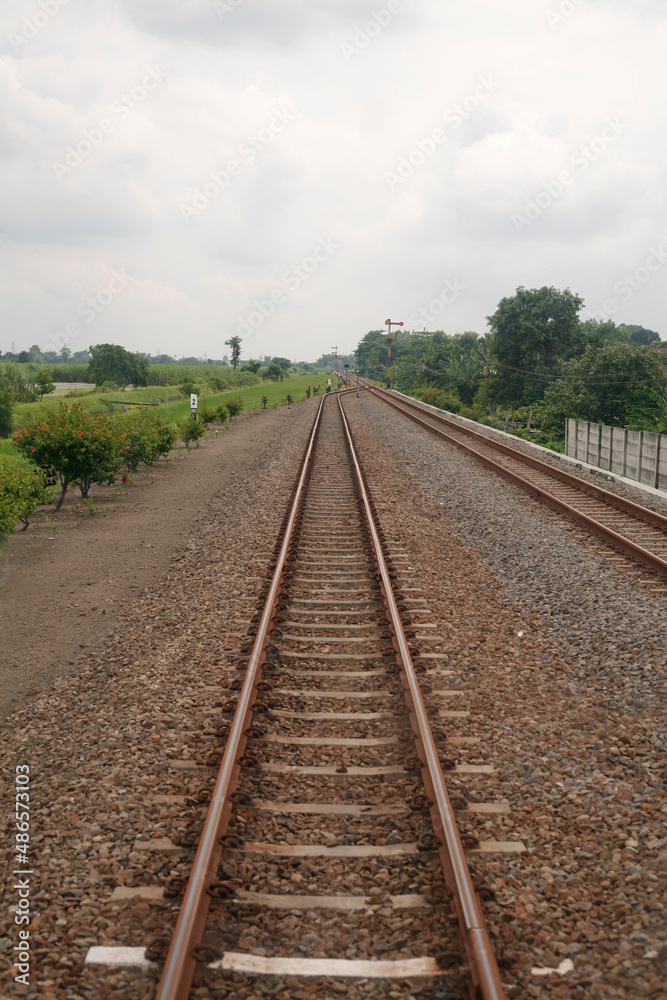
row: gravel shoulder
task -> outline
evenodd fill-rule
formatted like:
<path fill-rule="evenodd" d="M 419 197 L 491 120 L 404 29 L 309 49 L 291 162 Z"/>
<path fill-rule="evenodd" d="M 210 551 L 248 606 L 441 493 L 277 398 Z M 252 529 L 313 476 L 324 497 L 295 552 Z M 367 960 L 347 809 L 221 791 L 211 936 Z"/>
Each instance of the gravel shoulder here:
<path fill-rule="evenodd" d="M 155 793 L 183 795 L 198 788 L 216 772 L 200 765 L 217 742 L 199 734 L 210 730 L 220 683 L 220 666 L 237 657 L 260 591 L 314 417 L 315 400 L 290 409 L 273 410 L 242 421 L 167 472 L 172 478 L 145 483 L 145 506 L 134 511 L 136 539 L 161 538 L 155 563 L 141 561 L 147 586 L 132 602 L 130 589 L 114 591 L 119 600 L 98 631 L 83 636 L 90 644 L 69 673 L 54 677 L 48 689 L 7 718 L 0 759 L 5 774 L 13 776 L 19 763 L 30 767 L 30 905 L 31 985 L 27 989 L 13 981 L 12 954 L 19 935 L 14 919 L 15 892 L 9 887 L 0 923 L 0 994 L 38 996 L 43 1000 L 68 1000 L 155 995 L 154 976 L 131 992 L 132 973 L 109 974 L 82 964 L 91 944 L 142 944 L 152 935 L 163 932 L 175 919 L 178 901 L 115 904 L 110 898 L 116 886 L 162 884 L 173 874 L 186 874 L 192 861 L 176 849 L 161 855 L 137 849 L 136 841 L 170 836 L 189 822 L 189 810 L 177 801 L 157 801 Z M 119 517 L 100 543 L 97 536 L 71 533 L 81 544 L 76 556 L 89 570 L 95 559 L 110 559 L 123 522 Z M 6 872 L 14 869 L 13 820 L 4 809 L 9 833 L 0 851 Z M 176 498 L 183 503 L 179 518 L 166 522 Z M 157 521 L 151 537 L 143 527 L 149 511 Z"/>
<path fill-rule="evenodd" d="M 12 537 L 10 553 L 0 563 L 0 605 L 2 609 L 2 640 L 0 646 L 0 718 L 46 690 L 55 678 L 76 671 L 80 659 L 117 629 L 118 621 L 145 588 L 155 585 L 166 573 L 175 551 L 185 545 L 217 490 L 233 482 L 243 468 L 264 474 L 266 456 L 259 446 L 265 431 L 283 433 L 293 424 L 293 409 L 243 414 L 234 425 L 227 424 L 219 434 L 210 429 L 201 447 L 173 452 L 168 463 L 163 460 L 134 474 L 132 485 L 92 486 L 90 500 L 99 513 L 92 515 L 74 487 L 57 515 L 51 507 L 39 510 L 26 532 L 19 531 Z"/>
<path fill-rule="evenodd" d="M 496 893 L 484 907 L 513 997 L 662 1000 L 667 969 L 667 876 L 664 588 L 610 556 L 601 544 L 363 393 L 344 400 L 390 550 L 405 548 L 438 632 L 437 648 L 448 657 L 452 687 L 471 716 L 446 720 L 448 772 L 458 765 L 487 766 L 487 774 L 451 773 L 451 793 L 469 802 L 508 803 L 507 815 L 459 814 L 462 832 L 486 840 L 524 842 L 525 854 L 474 859 L 472 872 Z M 1 994 L 53 1000 L 145 1000 L 155 995 L 155 975 L 83 965 L 90 945 L 144 945 L 153 935 L 170 934 L 179 900 L 113 899 L 116 888 L 156 888 L 188 873 L 192 852 L 176 848 L 174 837 L 199 825 L 202 809 L 184 801 L 209 786 L 216 769 L 204 762 L 222 743 L 214 737 L 225 696 L 220 678 L 230 678 L 253 614 L 310 429 L 316 400 L 292 409 L 257 414 L 176 464 L 145 478 L 146 508 L 133 509 L 135 546 L 125 551 L 145 576 L 124 583 L 123 565 L 104 579 L 117 581 L 113 609 L 96 619 L 83 606 L 63 622 L 61 641 L 74 651 L 31 699 L 7 718 L 0 761 L 9 776 L 20 762 L 30 765 L 31 953 L 34 978 L 27 990 L 13 981 L 11 952 L 16 942 L 12 889 L 0 921 Z M 94 536 L 108 520 L 100 515 L 71 530 L 68 552 L 89 571 L 95 560 L 112 560 L 116 539 L 110 526 L 103 549 Z M 167 532 L 168 503 L 149 530 L 165 538 L 155 553 L 145 523 L 169 484 L 184 508 Z M 246 985 L 232 980 L 200 987 L 199 996 L 246 996 Z M 289 986 L 258 982 L 257 993 L 289 997 Z M 15 867 L 10 836 L 0 849 L 7 872 Z M 574 971 L 536 976 L 533 968 L 554 969 L 569 959 Z M 100 630 L 69 636 L 77 617 Z M 99 573 L 80 576 L 82 591 Z M 322 996 L 321 982 L 302 991 Z"/>

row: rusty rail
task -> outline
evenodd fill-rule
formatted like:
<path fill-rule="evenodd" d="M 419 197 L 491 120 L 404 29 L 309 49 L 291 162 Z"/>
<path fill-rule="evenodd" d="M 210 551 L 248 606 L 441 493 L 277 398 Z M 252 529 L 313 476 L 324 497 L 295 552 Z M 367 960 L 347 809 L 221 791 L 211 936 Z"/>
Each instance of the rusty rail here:
<path fill-rule="evenodd" d="M 540 487 L 500 464 L 431 423 L 419 417 L 408 408 L 397 403 L 384 392 L 378 392 L 374 386 L 366 386 L 385 402 L 422 427 L 475 457 L 491 469 L 584 526 L 603 540 L 661 577 L 667 577 L 667 561 L 634 542 Z M 502 449 L 509 451 L 518 460 L 528 459 L 528 464 L 543 466 L 544 470 L 556 478 L 563 479 L 587 492 L 593 490 L 606 495 L 602 499 L 613 498 L 615 507 L 635 516 L 639 516 L 658 527 L 667 527 L 667 518 L 608 492 L 585 483 L 581 480 L 502 445 Z M 493 448 L 497 444 L 484 436 L 455 425 L 465 434 L 475 435 Z M 433 413 L 434 419 L 440 419 Z"/>
<path fill-rule="evenodd" d="M 495 439 L 481 433 L 467 426 L 463 426 L 441 414 L 434 413 L 415 402 L 404 399 L 398 401 L 388 395 L 386 391 L 369 385 L 368 388 L 396 409 L 410 415 L 409 410 L 425 413 L 429 417 L 503 453 L 582 491 L 626 513 L 630 514 L 667 532 L 667 517 L 593 484 L 561 469 L 556 468 Z"/>
<path fill-rule="evenodd" d="M 274 616 L 285 563 L 293 538 L 293 532 L 319 428 L 325 396 L 322 396 L 310 437 L 268 594 L 252 650 L 225 751 L 172 940 L 156 995 L 156 1000 L 185 1000 L 189 995 L 197 960 L 193 951 L 201 942 L 209 907 L 208 886 L 217 879 L 217 872 L 222 851 L 221 839 L 227 827 L 232 807 L 231 795 L 236 785 L 240 769 L 240 762 L 247 740 L 245 733 L 252 717 L 252 707 L 266 654 L 269 629 Z"/>
<path fill-rule="evenodd" d="M 383 596 L 394 634 L 393 642 L 406 682 L 411 724 L 416 735 L 418 748 L 425 767 L 424 778 L 427 791 L 433 803 L 431 812 L 434 828 L 440 839 L 439 851 L 446 882 L 453 894 L 466 963 L 466 971 L 472 986 L 471 995 L 490 1000 L 504 1000 L 505 995 L 494 950 L 487 931 L 479 899 L 474 888 L 439 759 L 390 579 L 349 425 L 339 396 L 339 407 L 367 521 L 380 577 Z"/>

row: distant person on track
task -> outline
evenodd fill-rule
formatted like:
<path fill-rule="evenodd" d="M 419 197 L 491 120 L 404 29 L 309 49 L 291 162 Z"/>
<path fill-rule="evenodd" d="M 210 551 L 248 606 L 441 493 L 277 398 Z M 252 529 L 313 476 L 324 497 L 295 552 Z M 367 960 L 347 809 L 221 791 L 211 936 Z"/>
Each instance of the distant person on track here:
<path fill-rule="evenodd" d="M 332 386 L 331 378 L 328 378 L 327 383 L 327 390 L 325 391 L 330 392 L 331 390 L 331 384 Z"/>

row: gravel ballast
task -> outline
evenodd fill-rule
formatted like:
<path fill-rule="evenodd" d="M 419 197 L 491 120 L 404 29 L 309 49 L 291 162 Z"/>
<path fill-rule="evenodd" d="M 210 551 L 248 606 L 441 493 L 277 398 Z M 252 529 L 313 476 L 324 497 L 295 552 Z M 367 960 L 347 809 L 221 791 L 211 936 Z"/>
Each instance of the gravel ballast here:
<path fill-rule="evenodd" d="M 667 800 L 664 783 L 667 758 L 665 604 L 667 586 L 634 567 L 579 529 L 367 394 L 344 401 L 389 544 L 406 545 L 429 604 L 444 624 L 451 665 L 461 669 L 471 707 L 470 731 L 482 736 L 478 756 L 498 770 L 483 786 L 510 802 L 509 830 L 528 847 L 520 858 L 475 865 L 495 877 L 496 903 L 486 903 L 493 931 L 502 943 L 520 996 L 662 998 L 667 977 Z M 574 971 L 536 975 L 532 969 L 556 968 L 569 958 Z M 473 827 L 488 825 L 488 817 L 474 817 Z"/>
<path fill-rule="evenodd" d="M 462 834 L 516 846 L 515 853 L 471 854 L 472 874 L 496 892 L 483 906 L 511 997 L 662 999 L 667 972 L 665 881 L 667 877 L 664 586 L 610 554 L 603 545 L 365 393 L 344 401 L 390 553 L 408 554 L 398 581 L 416 633 L 421 621 L 438 623 L 430 638 L 414 640 L 420 654 L 437 655 L 450 690 L 427 697 L 430 707 L 458 708 L 433 726 Z M 172 540 L 178 550 L 159 578 L 114 620 L 108 642 L 93 641 L 71 674 L 54 681 L 52 689 L 6 720 L 2 759 L 12 787 L 16 764 L 29 763 L 31 787 L 31 964 L 36 977 L 27 990 L 13 981 L 12 957 L 3 969 L 3 995 L 56 1000 L 147 1000 L 155 994 L 155 975 L 83 966 L 90 945 L 140 945 L 173 926 L 179 899 L 110 899 L 118 887 L 148 889 L 188 875 L 193 853 L 174 842 L 201 824 L 202 808 L 190 802 L 214 779 L 215 767 L 204 764 L 225 742 L 214 735 L 230 691 L 225 691 L 252 617 L 315 413 L 315 400 L 293 409 L 260 415 L 226 434 L 226 466 L 198 521 Z M 350 983 L 257 979 L 257 994 L 282 997 L 349 995 Z M 302 937 L 303 919 L 262 914 L 247 922 L 246 945 L 271 947 L 275 935 Z M 196 986 L 192 996 L 248 997 L 248 980 L 235 975 Z M 368 780 L 357 801 L 394 801 L 400 786 Z M 11 956 L 18 937 L 13 912 L 6 907 L 0 934 L 3 955 Z M 312 935 L 325 941 L 347 929 L 356 942 L 358 919 L 352 915 L 334 933 L 318 916 Z M 381 892 L 405 892 L 378 859 L 370 870 Z M 355 869 L 334 863 L 326 875 L 344 891 L 353 891 Z M 420 916 L 387 914 L 380 921 L 395 920 L 397 949 Z M 390 982 L 354 988 L 354 996 L 403 996 Z M 261 772 L 246 791 L 271 798 L 277 779 Z M 13 814 L 9 814 L 4 867 L 14 870 Z M 416 866 L 413 892 L 429 885 L 431 860 Z M 306 816 L 290 821 L 302 837 L 318 826 Z M 490 802 L 509 807 L 494 815 L 465 808 Z M 368 735 L 396 730 L 387 720 L 368 722 Z M 413 835 L 412 822 L 398 816 L 395 837 Z M 313 860 L 302 871 L 316 886 L 322 864 Z M 311 763 L 312 751 L 303 746 L 291 762 Z M 323 800 L 328 783 L 313 787 L 313 801 Z M 267 861 L 267 879 L 287 879 Z M 441 996 L 416 983 L 414 996 Z M 345 799 L 353 784 L 348 776 L 338 787 Z M 366 684 L 341 683 L 341 690 L 365 690 Z M 317 731 L 317 724 L 300 722 L 300 732 Z"/>
<path fill-rule="evenodd" d="M 165 837 L 189 823 L 189 808 L 155 800 L 155 794 L 184 795 L 190 781 L 194 791 L 216 772 L 195 763 L 205 759 L 217 742 L 198 733 L 211 729 L 211 712 L 219 714 L 221 665 L 239 654 L 295 479 L 315 413 L 315 400 L 296 407 L 258 414 L 228 431 L 218 457 L 197 484 L 211 499 L 195 508 L 190 523 L 179 521 L 171 539 L 172 558 L 159 578 L 114 619 L 110 638 L 87 649 L 68 676 L 57 677 L 44 695 L 6 719 L 1 757 L 9 796 L 3 856 L 5 871 L 15 870 L 13 788 L 17 764 L 30 767 L 30 858 L 34 873 L 30 878 L 30 955 L 34 980 L 28 988 L 14 982 L 13 950 L 19 939 L 14 917 L 17 893 L 8 882 L 0 932 L 3 960 L 2 987 L 6 996 L 39 996 L 40 1000 L 68 1000 L 154 995 L 155 979 L 132 994 L 133 972 L 106 973 L 83 964 L 90 945 L 143 944 L 148 936 L 162 932 L 164 908 L 173 913 L 177 902 L 118 904 L 110 898 L 116 886 L 159 885 L 171 876 L 188 874 L 182 852 L 149 853 L 137 848 L 137 842 Z M 201 445 L 213 453 L 218 441 Z"/>

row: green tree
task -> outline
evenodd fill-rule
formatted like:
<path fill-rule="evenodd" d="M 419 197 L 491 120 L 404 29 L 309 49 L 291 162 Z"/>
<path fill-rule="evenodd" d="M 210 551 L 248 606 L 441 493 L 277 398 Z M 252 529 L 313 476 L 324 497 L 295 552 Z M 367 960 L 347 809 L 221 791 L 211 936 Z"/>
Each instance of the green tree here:
<path fill-rule="evenodd" d="M 656 433 L 667 434 L 667 396 L 652 389 L 647 389 L 647 394 L 653 405 L 640 408 L 635 406 L 629 409 L 630 427 L 634 430 L 641 430 Z"/>
<path fill-rule="evenodd" d="M 116 417 L 116 428 L 124 469 L 128 472 L 137 470 L 140 464 L 151 465 L 164 455 L 168 455 L 177 441 L 177 429 L 170 424 L 152 407 L 144 410 Z"/>
<path fill-rule="evenodd" d="M 266 377 L 271 380 L 276 381 L 282 378 L 282 371 L 281 367 L 277 364 L 271 363 L 266 370 Z"/>
<path fill-rule="evenodd" d="M 51 374 L 48 370 L 44 369 L 37 373 L 34 379 L 34 383 L 40 395 L 40 402 L 44 394 L 50 394 L 54 392 L 56 387 L 52 380 Z"/>
<path fill-rule="evenodd" d="M 239 363 L 240 359 L 242 338 L 238 336 L 234 336 L 225 341 L 225 345 L 231 347 L 231 363 L 234 369 L 236 369 Z"/>
<path fill-rule="evenodd" d="M 79 402 L 68 406 L 62 401 L 56 414 L 43 409 L 33 415 L 31 422 L 14 435 L 14 441 L 19 451 L 42 469 L 52 470 L 59 476 L 61 491 L 55 510 L 60 510 L 70 483 L 75 483 L 79 486 L 82 497 L 86 497 L 93 482 L 103 483 L 110 480 L 121 465 L 122 457 L 119 436 L 114 423 L 108 416 L 99 413 L 91 414 Z"/>
<path fill-rule="evenodd" d="M 88 378 L 97 385 L 102 385 L 106 382 L 114 382 L 123 388 L 129 384 L 144 386 L 148 385 L 149 362 L 146 358 L 128 351 L 120 345 L 103 344 L 89 347 L 91 358 L 89 364 Z"/>
<path fill-rule="evenodd" d="M 532 403 L 542 398 L 546 386 L 563 361 L 575 354 L 580 341 L 579 312 L 583 306 L 583 300 L 568 289 L 562 290 L 545 286 L 539 289 L 517 288 L 515 295 L 501 300 L 495 313 L 487 318 L 492 334 L 492 349 L 498 377 L 492 383 L 494 401 L 519 405 Z"/>
<path fill-rule="evenodd" d="M 0 458 L 0 544 L 5 544 L 7 537 L 13 533 L 17 524 L 22 521 L 25 531 L 29 524 L 29 518 L 39 505 L 50 502 L 52 498 L 45 484 L 45 476 L 41 470 L 20 462 Z"/>
<path fill-rule="evenodd" d="M 617 344 L 599 348 L 589 345 L 581 357 L 572 359 L 563 365 L 560 377 L 546 390 L 543 405 L 538 416 L 540 428 L 562 438 L 566 418 L 574 418 L 592 421 L 614 426 L 622 426 L 630 422 L 632 413 L 638 410 L 651 409 L 655 404 L 654 392 L 664 395 L 667 381 L 664 369 L 658 357 L 647 347 L 628 344 Z"/>
<path fill-rule="evenodd" d="M 261 366 L 261 361 L 257 360 L 250 359 L 244 367 L 256 375 L 258 373 Z"/>
<path fill-rule="evenodd" d="M 630 333 L 630 342 L 637 345 L 647 346 L 661 341 L 660 334 L 652 330 L 642 327 L 644 326 L 623 324 L 621 328 Z"/>
<path fill-rule="evenodd" d="M 0 384 L 0 437 L 8 437 L 11 433 L 13 425 L 13 414 L 14 402 L 10 391 Z"/>

